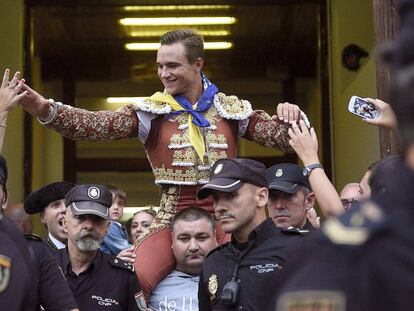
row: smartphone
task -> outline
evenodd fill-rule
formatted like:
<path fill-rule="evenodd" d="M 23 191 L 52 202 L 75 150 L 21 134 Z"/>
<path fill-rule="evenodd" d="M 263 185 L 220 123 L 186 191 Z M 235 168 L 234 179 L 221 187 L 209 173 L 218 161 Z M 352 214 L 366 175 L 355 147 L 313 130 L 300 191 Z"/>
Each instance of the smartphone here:
<path fill-rule="evenodd" d="M 375 105 L 368 101 L 364 99 L 357 96 L 352 96 L 349 102 L 348 109 L 350 112 L 363 118 L 372 119 L 376 119 L 379 115 L 379 110 Z"/>

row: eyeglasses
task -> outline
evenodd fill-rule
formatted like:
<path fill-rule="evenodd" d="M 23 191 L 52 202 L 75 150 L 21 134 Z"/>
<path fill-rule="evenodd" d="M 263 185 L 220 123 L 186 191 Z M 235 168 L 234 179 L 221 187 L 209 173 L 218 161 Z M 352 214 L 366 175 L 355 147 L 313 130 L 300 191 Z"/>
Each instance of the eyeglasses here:
<path fill-rule="evenodd" d="M 351 208 L 352 204 L 353 204 L 358 201 L 354 199 L 349 200 L 347 199 L 341 199 L 342 204 L 345 210 L 349 210 L 347 209 Z"/>

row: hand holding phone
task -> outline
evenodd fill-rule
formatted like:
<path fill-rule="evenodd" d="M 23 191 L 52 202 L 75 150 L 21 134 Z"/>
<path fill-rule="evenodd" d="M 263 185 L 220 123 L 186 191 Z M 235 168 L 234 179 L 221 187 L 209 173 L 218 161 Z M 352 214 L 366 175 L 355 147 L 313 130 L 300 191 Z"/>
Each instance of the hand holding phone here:
<path fill-rule="evenodd" d="M 350 112 L 361 117 L 365 119 L 376 119 L 380 114 L 379 108 L 375 106 L 375 105 L 368 101 L 360 97 L 356 96 L 352 96 L 349 102 L 348 109 Z"/>
<path fill-rule="evenodd" d="M 397 120 L 395 115 L 392 109 L 391 105 L 379 99 L 372 99 L 368 98 L 367 100 L 372 103 L 377 107 L 379 111 L 379 115 L 377 118 L 373 119 L 362 119 L 367 123 L 372 125 L 381 126 L 390 129 L 397 132 L 398 131 Z"/>

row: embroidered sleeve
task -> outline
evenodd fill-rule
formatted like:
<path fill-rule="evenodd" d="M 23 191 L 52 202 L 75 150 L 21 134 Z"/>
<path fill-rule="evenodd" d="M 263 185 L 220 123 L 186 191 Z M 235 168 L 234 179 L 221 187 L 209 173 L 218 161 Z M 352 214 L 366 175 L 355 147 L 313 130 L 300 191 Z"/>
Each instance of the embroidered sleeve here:
<path fill-rule="evenodd" d="M 293 152 L 288 142 L 290 138 L 288 134 L 288 127 L 284 125 L 281 125 L 274 121 L 272 119 L 265 111 L 261 110 L 254 110 L 249 119 L 249 123 L 247 127 L 246 131 L 243 137 L 249 140 L 254 141 L 263 146 L 268 147 L 275 148 L 284 151 Z"/>
<path fill-rule="evenodd" d="M 136 137 L 138 132 L 138 119 L 136 113 L 137 107 L 133 105 L 128 105 L 117 111 L 98 111 L 94 112 L 57 103 L 55 103 L 56 114 L 53 120 L 45 125 L 53 129 L 62 135 L 69 138 L 79 140 L 96 141 L 113 140 L 131 137 Z"/>

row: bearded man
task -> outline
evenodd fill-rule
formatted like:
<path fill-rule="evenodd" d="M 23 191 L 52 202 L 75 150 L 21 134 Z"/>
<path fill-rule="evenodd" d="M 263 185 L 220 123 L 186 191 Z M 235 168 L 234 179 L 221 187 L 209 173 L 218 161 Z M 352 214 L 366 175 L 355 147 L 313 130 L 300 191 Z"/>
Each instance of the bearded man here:
<path fill-rule="evenodd" d="M 56 252 L 56 257 L 70 287 L 80 310 L 101 310 L 104 306 L 106 310 L 142 310 L 142 292 L 139 286 L 138 280 L 135 275 L 133 266 L 111 255 L 100 251 L 100 247 L 109 225 L 109 209 L 112 203 L 112 194 L 106 187 L 99 185 L 78 185 L 68 192 L 65 198 L 67 207 L 65 218 L 68 235 L 67 248 L 61 249 Z"/>

